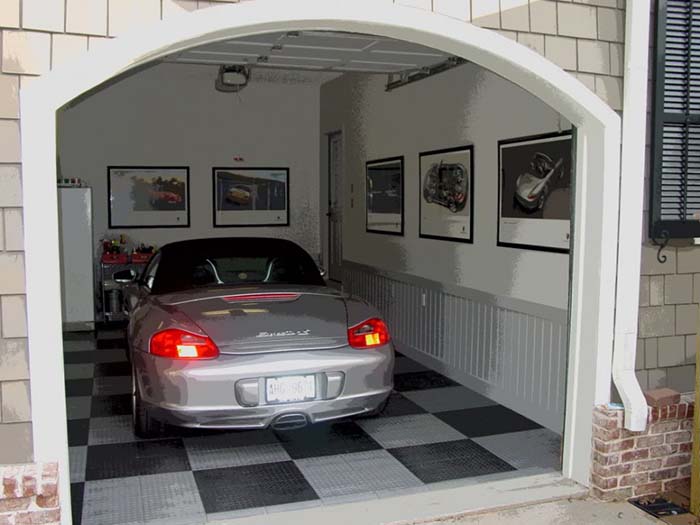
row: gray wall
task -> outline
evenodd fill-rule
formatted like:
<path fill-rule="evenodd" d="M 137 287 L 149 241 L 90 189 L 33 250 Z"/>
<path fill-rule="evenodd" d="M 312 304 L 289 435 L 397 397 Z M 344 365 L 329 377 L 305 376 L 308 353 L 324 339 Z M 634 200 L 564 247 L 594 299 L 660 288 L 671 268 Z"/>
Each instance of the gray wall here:
<path fill-rule="evenodd" d="M 343 269 L 345 289 L 376 304 L 387 318 L 401 349 L 445 374 L 558 432 L 563 428 L 565 390 L 569 255 L 497 247 L 498 140 L 567 129 L 571 125 L 533 96 L 504 79 L 470 64 L 386 94 L 382 77 L 345 76 L 326 83 L 321 88 L 322 167 L 325 163 L 325 133 L 342 130 L 344 137 L 344 259 L 352 262 Z M 475 190 L 474 244 L 418 238 L 418 152 L 463 145 L 474 144 Z M 400 155 L 405 156 L 405 222 L 403 238 L 365 232 L 365 160 Z M 327 180 L 322 181 L 322 211 L 326 202 Z M 322 220 L 322 242 L 327 243 L 326 224 Z"/>
<path fill-rule="evenodd" d="M 473 64 L 469 64 L 389 93 L 384 92 L 385 77 L 345 76 L 323 84 L 321 91 L 321 134 L 343 129 L 344 135 L 344 258 L 367 265 L 476 289 L 500 296 L 512 297 L 563 309 L 567 308 L 569 281 L 569 259 L 567 255 L 509 248 L 497 247 L 498 140 L 566 129 L 571 125 L 542 102 L 515 85 Z M 457 146 L 474 143 L 475 192 L 474 244 L 467 244 L 418 238 L 418 152 Z M 365 164 L 366 160 L 405 155 L 405 237 L 365 233 Z M 323 212 L 327 194 L 326 177 L 323 176 L 321 206 Z M 321 222 L 322 243 L 327 241 L 326 221 Z"/>
<path fill-rule="evenodd" d="M 279 236 L 297 241 L 313 254 L 318 255 L 319 172 L 318 165 L 319 77 L 315 75 L 285 74 L 264 74 L 238 94 L 220 93 L 214 90 L 215 67 L 175 64 L 162 64 L 129 77 L 86 99 L 60 115 L 58 129 L 60 160 L 63 177 L 81 177 L 93 188 L 94 225 L 95 243 L 107 233 L 114 236 L 123 233 L 136 242 L 162 244 L 184 238 L 233 235 Z M 190 229 L 157 229 L 108 230 L 107 203 L 107 165 L 190 165 Z M 213 166 L 288 166 L 290 170 L 290 227 L 233 228 L 212 228 L 212 171 Z M 244 158 L 243 162 L 233 162 L 236 155 Z"/>

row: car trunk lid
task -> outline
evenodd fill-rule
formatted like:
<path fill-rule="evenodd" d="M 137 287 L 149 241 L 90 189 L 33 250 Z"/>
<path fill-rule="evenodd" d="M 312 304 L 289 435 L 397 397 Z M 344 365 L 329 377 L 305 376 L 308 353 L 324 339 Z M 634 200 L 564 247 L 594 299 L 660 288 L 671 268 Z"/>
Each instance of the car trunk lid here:
<path fill-rule="evenodd" d="M 319 288 L 311 290 L 296 289 L 250 290 L 220 290 L 213 294 L 209 292 L 195 297 L 182 296 L 171 298 L 170 306 L 175 307 L 186 315 L 206 332 L 224 354 L 244 354 L 329 349 L 347 345 L 347 314 L 344 298 L 334 291 Z"/>

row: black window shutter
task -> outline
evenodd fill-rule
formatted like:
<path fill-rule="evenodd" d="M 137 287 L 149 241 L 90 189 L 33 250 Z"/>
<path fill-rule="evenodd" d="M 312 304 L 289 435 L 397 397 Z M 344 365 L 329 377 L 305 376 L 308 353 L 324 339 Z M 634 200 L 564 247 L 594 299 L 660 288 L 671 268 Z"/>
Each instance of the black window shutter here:
<path fill-rule="evenodd" d="M 650 236 L 654 239 L 700 237 L 700 0 L 658 0 L 657 7 L 653 138 L 653 165 L 651 179 L 651 207 Z"/>

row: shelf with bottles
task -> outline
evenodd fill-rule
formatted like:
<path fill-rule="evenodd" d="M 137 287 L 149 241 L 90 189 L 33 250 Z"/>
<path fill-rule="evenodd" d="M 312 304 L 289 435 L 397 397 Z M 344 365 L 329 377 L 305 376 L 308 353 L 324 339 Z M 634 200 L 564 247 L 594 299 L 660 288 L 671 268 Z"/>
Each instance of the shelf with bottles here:
<path fill-rule="evenodd" d="M 104 264 L 117 264 L 121 265 L 130 263 L 137 264 L 146 264 L 150 259 L 155 251 L 155 246 L 149 245 L 142 243 L 135 245 L 127 239 L 126 235 L 122 234 L 116 238 L 110 238 L 106 237 L 101 240 L 102 248 L 101 262 Z"/>

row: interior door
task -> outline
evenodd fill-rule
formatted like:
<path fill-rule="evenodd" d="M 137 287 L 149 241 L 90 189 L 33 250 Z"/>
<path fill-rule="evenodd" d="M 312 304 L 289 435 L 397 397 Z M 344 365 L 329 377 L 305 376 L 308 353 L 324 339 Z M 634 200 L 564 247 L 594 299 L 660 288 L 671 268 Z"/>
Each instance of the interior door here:
<path fill-rule="evenodd" d="M 328 273 L 329 279 L 340 282 L 342 278 L 342 192 L 343 185 L 342 176 L 342 136 L 340 132 L 328 134 L 329 182 L 328 225 L 329 239 L 329 264 Z"/>

